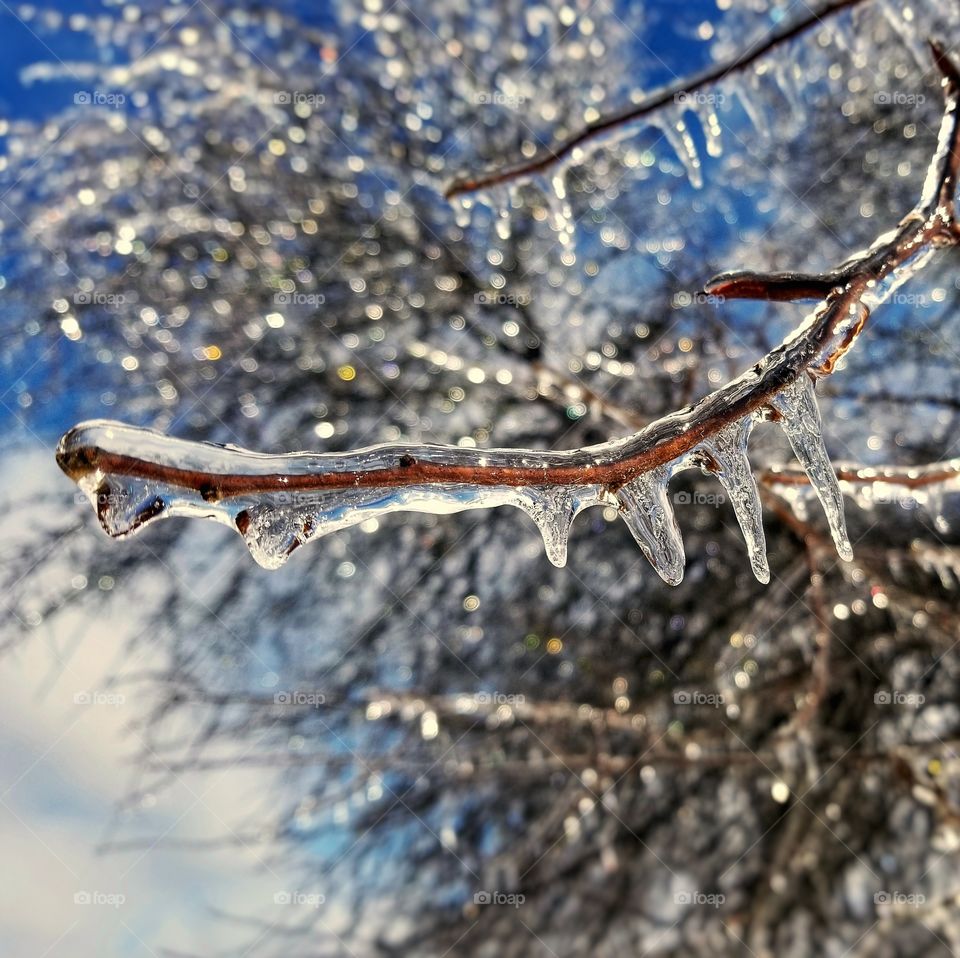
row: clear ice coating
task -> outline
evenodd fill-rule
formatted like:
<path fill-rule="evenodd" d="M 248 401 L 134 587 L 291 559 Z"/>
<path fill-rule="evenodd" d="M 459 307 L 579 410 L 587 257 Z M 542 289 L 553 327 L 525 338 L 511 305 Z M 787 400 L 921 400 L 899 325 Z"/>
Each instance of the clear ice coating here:
<path fill-rule="evenodd" d="M 509 505 L 524 511 L 539 527 L 550 562 L 564 567 L 571 526 L 579 512 L 591 506 L 614 506 L 650 562 L 665 582 L 676 586 L 683 578 L 686 559 L 667 484 L 676 471 L 699 467 L 715 475 L 728 495 L 744 537 L 753 573 L 761 583 L 770 581 L 758 488 L 747 457 L 748 442 L 758 411 L 731 421 L 670 462 L 632 474 L 628 464 L 661 435 L 674 435 L 687 429 L 698 413 L 695 407 L 669 416 L 632 436 L 581 449 L 559 452 L 522 449 L 483 449 L 436 445 L 381 445 L 344 453 L 300 453 L 264 455 L 234 447 L 184 441 L 120 423 L 97 421 L 78 425 L 63 437 L 57 452 L 60 466 L 90 498 L 103 529 L 114 538 L 129 535 L 156 518 L 177 516 L 210 518 L 239 531 L 256 562 L 267 568 L 278 569 L 297 548 L 312 540 L 363 521 L 402 511 L 444 514 Z M 824 509 L 840 556 L 853 558 L 845 527 L 840 486 L 823 444 L 820 419 L 810 378 L 805 372 L 769 401 Z M 596 470 L 615 476 L 624 462 L 629 481 L 594 481 Z M 741 389 L 739 380 L 724 389 Z M 417 467 L 407 480 L 403 471 Z"/>
<path fill-rule="evenodd" d="M 821 419 L 815 397 L 813 382 L 805 372 L 779 392 L 770 403 L 780 417 L 780 423 L 825 512 L 832 537 L 841 558 L 850 562 L 853 556 L 846 529 L 841 489 L 833 466 L 830 461 L 823 441 Z"/>

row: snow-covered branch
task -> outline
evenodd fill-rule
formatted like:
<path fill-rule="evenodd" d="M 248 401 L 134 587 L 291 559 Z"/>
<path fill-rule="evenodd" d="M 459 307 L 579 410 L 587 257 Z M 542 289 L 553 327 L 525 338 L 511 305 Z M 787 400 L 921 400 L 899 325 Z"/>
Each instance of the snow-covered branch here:
<path fill-rule="evenodd" d="M 125 536 L 157 517 L 181 515 L 213 518 L 239 530 L 256 560 L 265 567 L 278 568 L 295 548 L 316 537 L 372 517 L 403 510 L 442 513 L 512 504 L 530 515 L 540 528 L 552 563 L 565 564 L 570 524 L 580 511 L 592 505 L 614 506 L 659 574 L 671 585 L 681 581 L 685 562 L 680 534 L 668 495 L 668 480 L 681 469 L 698 468 L 717 476 L 733 504 L 757 579 L 769 581 L 759 494 L 746 452 L 751 429 L 759 422 L 774 420 L 783 428 L 808 480 L 823 505 L 838 552 L 846 560 L 852 555 L 845 528 L 841 488 L 824 446 L 814 391 L 815 380 L 831 373 L 862 331 L 873 309 L 925 264 L 938 248 L 956 245 L 959 238 L 953 203 L 960 160 L 960 73 L 940 47 L 930 45 L 943 77 L 945 105 L 937 152 L 930 163 L 921 201 L 897 226 L 860 252 L 824 275 L 727 273 L 707 283 L 706 291 L 728 297 L 786 300 L 819 297 L 819 304 L 782 343 L 744 374 L 697 402 L 626 437 L 574 450 L 480 449 L 440 445 L 387 444 L 345 453 L 269 455 L 169 438 L 153 431 L 105 421 L 80 424 L 62 438 L 57 455 L 60 466 L 89 495 L 104 529 L 112 536 Z"/>

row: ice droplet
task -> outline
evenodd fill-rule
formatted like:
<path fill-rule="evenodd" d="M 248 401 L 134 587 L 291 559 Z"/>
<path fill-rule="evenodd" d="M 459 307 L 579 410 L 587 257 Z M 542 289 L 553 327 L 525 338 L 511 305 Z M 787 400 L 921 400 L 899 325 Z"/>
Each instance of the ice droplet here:
<path fill-rule="evenodd" d="M 113 538 L 123 538 L 131 534 L 150 521 L 167 511 L 169 503 L 164 491 L 146 480 L 129 479 L 125 482 L 114 476 L 97 476 L 80 482 L 80 487 L 94 507 L 101 526 Z"/>
<path fill-rule="evenodd" d="M 846 530 L 842 495 L 836 474 L 828 456 L 822 437 L 822 423 L 815 397 L 813 382 L 804 372 L 800 377 L 782 389 L 770 403 L 780 417 L 779 422 L 787 436 L 795 455 L 803 468 L 823 507 L 834 542 L 841 559 L 852 561 L 853 554 Z"/>
<path fill-rule="evenodd" d="M 669 470 L 665 467 L 659 467 L 632 480 L 617 491 L 621 516 L 644 553 L 663 580 L 676 587 L 683 579 L 685 559 L 681 535 L 668 495 Z"/>
<path fill-rule="evenodd" d="M 951 524 L 944 514 L 943 495 L 942 490 L 931 491 L 928 495 L 928 511 L 933 519 L 935 529 L 942 535 L 949 535 L 951 532 Z"/>
<path fill-rule="evenodd" d="M 757 484 L 747 456 L 747 446 L 754 419 L 749 416 L 724 428 L 709 440 L 704 442 L 701 447 L 716 464 L 716 475 L 723 486 L 731 502 L 745 540 L 752 569 L 758 581 L 765 584 L 769 582 L 770 577 L 762 519 L 762 509 Z"/>
<path fill-rule="evenodd" d="M 694 141 L 684 120 L 679 114 L 675 114 L 672 118 L 668 115 L 659 127 L 662 131 L 665 138 L 683 165 L 692 186 L 697 189 L 701 188 L 703 184 L 700 159 Z"/>

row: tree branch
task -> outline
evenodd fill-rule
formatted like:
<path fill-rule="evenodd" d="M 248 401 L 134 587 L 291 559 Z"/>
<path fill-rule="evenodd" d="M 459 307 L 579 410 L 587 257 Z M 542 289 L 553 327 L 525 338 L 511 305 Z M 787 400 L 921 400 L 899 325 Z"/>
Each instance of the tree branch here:
<path fill-rule="evenodd" d="M 917 490 L 960 479 L 960 459 L 953 459 L 913 467 L 899 466 L 882 466 L 870 467 L 855 465 L 838 464 L 834 470 L 838 480 L 853 485 L 864 486 L 878 484 L 896 486 L 911 490 Z M 805 473 L 795 467 L 788 466 L 768 469 L 758 474 L 759 482 L 768 487 L 808 485 L 809 480 Z"/>
<path fill-rule="evenodd" d="M 409 509 L 441 513 L 509 504 L 525 510 L 540 525 L 551 561 L 564 565 L 569 524 L 582 508 L 599 504 L 616 506 L 644 552 L 667 582 L 680 582 L 684 561 L 680 536 L 666 492 L 669 479 L 678 470 L 699 467 L 718 476 L 734 505 L 758 579 L 768 580 L 758 493 L 746 454 L 747 439 L 755 422 L 774 419 L 783 427 L 806 474 L 823 503 L 840 556 L 850 558 L 837 477 L 824 448 L 812 381 L 829 374 L 861 333 L 873 309 L 927 262 L 935 251 L 960 241 L 954 214 L 954 192 L 960 160 L 959 72 L 941 48 L 930 44 L 942 74 L 945 106 L 937 151 L 930 163 L 920 203 L 892 230 L 836 268 L 820 276 L 742 272 L 722 274 L 706 285 L 706 291 L 729 297 L 788 299 L 815 291 L 824 298 L 795 331 L 750 370 L 709 395 L 627 437 L 569 451 L 478 449 L 438 445 L 389 444 L 344 453 L 267 455 L 167 438 L 153 431 L 102 421 L 81 424 L 63 436 L 56 456 L 62 469 L 90 495 L 104 529 L 113 536 L 126 535 L 159 515 L 210 516 L 238 529 L 260 563 L 276 568 L 304 541 L 375 515 Z"/>

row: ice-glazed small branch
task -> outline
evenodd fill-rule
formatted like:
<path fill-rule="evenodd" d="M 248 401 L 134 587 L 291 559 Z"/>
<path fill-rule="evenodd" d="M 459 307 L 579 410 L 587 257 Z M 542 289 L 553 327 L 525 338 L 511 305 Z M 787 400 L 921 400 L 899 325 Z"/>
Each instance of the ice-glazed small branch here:
<path fill-rule="evenodd" d="M 824 294 L 818 305 L 785 341 L 744 374 L 694 404 L 669 415 L 624 438 L 570 451 L 465 448 L 441 445 L 388 444 L 344 453 L 269 455 L 169 438 L 152 431 L 110 422 L 82 423 L 63 436 L 57 454 L 60 467 L 90 495 L 104 529 L 113 536 L 126 535 L 157 516 L 207 516 L 237 528 L 260 564 L 278 567 L 296 547 L 313 538 L 377 515 L 403 510 L 443 513 L 510 504 L 528 513 L 540 527 L 551 562 L 564 565 L 570 525 L 579 511 L 594 504 L 614 506 L 662 578 L 676 585 L 682 578 L 685 560 L 679 531 L 667 493 L 668 480 L 680 469 L 699 468 L 716 475 L 726 489 L 746 541 L 753 571 L 762 582 L 769 579 L 758 489 L 746 454 L 749 435 L 756 422 L 773 419 L 783 427 L 806 476 L 823 505 L 839 555 L 850 559 L 839 480 L 824 447 L 813 382 L 832 372 L 863 329 L 872 310 L 927 262 L 937 248 L 958 244 L 952 194 L 960 161 L 960 74 L 939 47 L 932 48 L 942 73 L 945 103 L 938 148 L 930 164 L 921 202 L 896 228 L 824 275 L 734 273 L 717 276 L 706 289 L 724 295 L 790 299 L 816 291 Z"/>
<path fill-rule="evenodd" d="M 960 459 L 952 459 L 915 466 L 866 466 L 854 464 L 835 464 L 834 472 L 842 492 L 861 507 L 869 509 L 878 504 L 914 500 L 929 513 L 939 531 L 945 533 L 950 531 L 950 523 L 942 513 L 945 497 L 960 492 Z M 793 500 L 797 493 L 809 484 L 809 478 L 803 471 L 791 466 L 764 469 L 758 475 L 759 485 L 781 499 Z"/>
<path fill-rule="evenodd" d="M 692 79 L 682 79 L 651 93 L 635 105 L 616 113 L 599 118 L 572 135 L 551 147 L 540 150 L 531 158 L 478 174 L 459 177 L 450 183 L 444 191 L 448 199 L 545 173 L 556 164 L 574 159 L 577 151 L 582 150 L 596 140 L 657 112 L 685 95 L 690 96 L 722 80 L 727 76 L 744 70 L 836 14 L 857 6 L 866 0 L 833 0 L 762 39 L 737 56 L 718 63 Z"/>
<path fill-rule="evenodd" d="M 839 482 L 859 487 L 874 486 L 892 486 L 912 491 L 925 489 L 946 484 L 960 483 L 960 459 L 953 459 L 913 467 L 899 466 L 868 466 L 836 464 L 834 471 Z M 772 488 L 806 486 L 810 481 L 802 470 L 790 466 L 766 469 L 757 476 L 761 484 Z"/>

